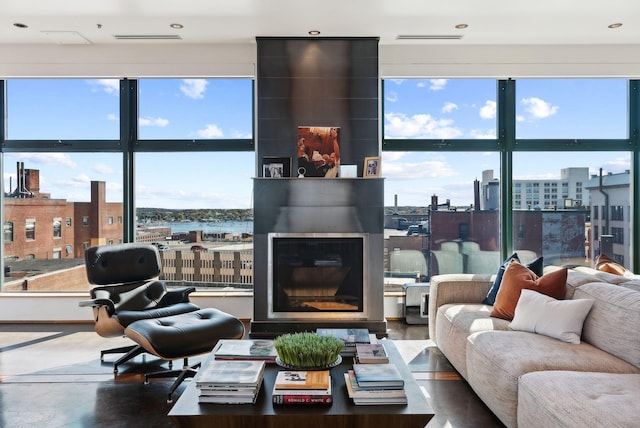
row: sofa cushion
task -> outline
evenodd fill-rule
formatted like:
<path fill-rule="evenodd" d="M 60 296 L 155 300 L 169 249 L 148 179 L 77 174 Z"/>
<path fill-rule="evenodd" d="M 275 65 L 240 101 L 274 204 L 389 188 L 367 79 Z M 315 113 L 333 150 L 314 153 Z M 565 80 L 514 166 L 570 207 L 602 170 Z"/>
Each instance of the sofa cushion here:
<path fill-rule="evenodd" d="M 625 288 L 604 283 L 590 283 L 575 289 L 574 299 L 594 299 L 594 304 L 584 323 L 582 335 L 583 340 L 640 368 L 640 310 L 640 292 Z"/>
<path fill-rule="evenodd" d="M 436 317 L 436 336 L 438 339 L 438 346 L 445 356 L 456 369 L 465 379 L 467 378 L 466 361 L 466 339 L 470 334 L 481 331 L 494 330 L 507 330 L 508 326 L 508 321 L 490 317 L 491 307 L 487 305 L 475 304 L 447 304 L 441 306 L 438 310 Z"/>
<path fill-rule="evenodd" d="M 509 327 L 514 330 L 526 331 L 545 335 L 568 343 L 579 344 L 584 321 L 593 304 L 594 299 L 558 300 L 531 290 L 523 289 L 515 310 L 515 315 Z"/>
<path fill-rule="evenodd" d="M 640 373 L 640 369 L 584 341 L 576 345 L 563 342 L 541 335 L 517 331 L 486 331 L 472 334 L 468 337 L 466 350 L 468 381 L 470 385 L 483 401 L 505 425 L 511 427 L 516 426 L 517 416 L 518 379 L 526 373 L 547 370 L 561 370 L 591 372 L 624 373 Z"/>
<path fill-rule="evenodd" d="M 498 292 L 491 316 L 509 320 L 513 319 L 515 308 L 522 289 L 531 289 L 546 295 L 559 299 L 564 297 L 566 290 L 567 269 L 561 269 L 547 274 L 540 277 L 526 267 L 515 261 L 511 260 L 504 273 L 503 280 Z"/>
<path fill-rule="evenodd" d="M 640 415 L 638 408 L 638 397 L 640 397 L 640 374 L 618 374 L 564 371 L 542 371 L 523 375 L 519 380 L 517 414 L 518 426 L 522 428 L 533 427 L 539 428 L 606 427 L 626 428 L 637 425 Z M 563 397 L 560 401 L 557 397 Z"/>
<path fill-rule="evenodd" d="M 482 302 L 483 304 L 494 305 L 499 288 L 501 284 L 504 272 L 512 259 L 520 262 L 520 260 L 517 252 L 506 259 L 497 271 L 493 284 L 484 300 Z M 543 257 L 539 257 L 524 265 L 538 276 L 543 276 Z"/>
<path fill-rule="evenodd" d="M 506 268 L 511 260 L 515 260 L 519 261 L 517 253 L 514 253 L 506 259 L 499 268 L 497 272 L 493 283 L 487 295 L 483 300 L 482 303 L 488 305 L 494 305 L 497 294 Z"/>

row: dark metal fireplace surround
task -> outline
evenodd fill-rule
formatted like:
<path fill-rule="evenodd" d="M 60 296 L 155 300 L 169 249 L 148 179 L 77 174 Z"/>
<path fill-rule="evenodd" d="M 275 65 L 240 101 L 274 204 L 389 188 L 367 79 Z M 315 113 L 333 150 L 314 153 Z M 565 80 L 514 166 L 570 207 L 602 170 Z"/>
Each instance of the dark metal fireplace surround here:
<path fill-rule="evenodd" d="M 256 176 L 254 182 L 254 306 L 250 336 L 255 337 L 271 337 L 290 332 L 313 331 L 317 328 L 368 328 L 372 333 L 385 334 L 383 287 L 384 221 L 383 180 L 379 178 L 361 178 L 365 156 L 379 156 L 379 87 L 377 38 L 257 38 L 257 119 Z M 357 165 L 358 178 L 297 178 L 297 133 L 300 126 L 336 127 L 340 129 L 340 165 Z M 263 178 L 261 168 L 264 157 L 291 158 L 293 177 Z"/>

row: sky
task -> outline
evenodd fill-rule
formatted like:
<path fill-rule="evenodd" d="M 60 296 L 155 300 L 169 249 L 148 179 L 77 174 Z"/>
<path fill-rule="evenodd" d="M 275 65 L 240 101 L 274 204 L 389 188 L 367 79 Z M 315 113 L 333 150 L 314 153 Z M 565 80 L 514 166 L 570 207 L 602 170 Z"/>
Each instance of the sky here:
<path fill-rule="evenodd" d="M 252 137 L 252 80 L 246 79 L 140 79 L 139 138 L 144 139 L 219 139 Z M 119 84 L 117 80 L 79 79 L 35 80 L 7 80 L 7 135 L 9 139 L 119 139 Z M 384 135 L 389 138 L 481 139 L 496 137 L 496 81 L 492 79 L 396 79 L 384 81 Z M 517 138 L 627 138 L 627 82 L 623 79 L 526 79 L 517 81 L 516 102 Z M 178 208 L 250 208 L 252 204 L 252 179 L 255 175 L 255 154 L 251 152 L 137 153 L 135 159 L 136 206 L 141 207 Z M 468 206 L 473 202 L 473 180 L 482 178 L 482 170 L 493 169 L 495 178 L 499 176 L 499 153 L 469 152 L 383 152 L 381 174 L 385 179 L 385 205 L 392 206 L 396 194 L 400 206 L 427 206 L 433 194 L 442 202 L 448 198 L 453 205 Z M 41 192 L 50 193 L 52 198 L 74 201 L 89 201 L 91 180 L 107 182 L 107 201 L 122 201 L 122 155 L 105 153 L 4 153 L 4 189 L 15 188 L 16 162 L 24 162 L 26 168 L 40 169 Z M 620 173 L 630 168 L 629 152 L 607 152 L 519 153 L 514 153 L 514 179 L 559 179 L 561 168 L 587 166 L 594 175 L 602 167 L 605 172 Z"/>

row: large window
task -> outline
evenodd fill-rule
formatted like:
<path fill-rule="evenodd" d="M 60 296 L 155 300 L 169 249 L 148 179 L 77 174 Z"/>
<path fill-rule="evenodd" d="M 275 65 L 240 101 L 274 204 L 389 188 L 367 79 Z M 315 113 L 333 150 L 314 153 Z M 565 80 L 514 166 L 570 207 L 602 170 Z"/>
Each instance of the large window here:
<path fill-rule="evenodd" d="M 572 264 L 589 265 L 602 249 L 595 232 L 611 230 L 607 216 L 591 216 L 591 205 L 604 208 L 602 212 L 618 212 L 617 206 L 622 201 L 629 201 L 631 196 L 629 171 L 631 159 L 627 152 L 516 152 L 513 156 L 513 171 L 514 181 L 533 186 L 544 183 L 557 183 L 565 192 L 549 200 L 541 200 L 537 194 L 531 194 L 519 204 L 513 203 L 513 221 L 514 225 L 513 244 L 514 250 L 527 250 L 544 257 L 545 264 Z M 628 257 L 631 248 L 614 239 L 615 253 Z M 594 234 L 593 238 L 588 236 L 589 227 Z M 629 233 L 629 226 L 627 222 L 625 233 Z M 522 229 L 525 233 L 515 233 Z"/>
<path fill-rule="evenodd" d="M 253 152 L 202 152 L 186 153 L 136 153 L 136 241 L 153 243 L 158 246 L 163 262 L 164 279 L 174 282 L 188 282 L 199 287 L 250 287 L 253 283 L 253 238 L 252 181 L 255 165 Z"/>
<path fill-rule="evenodd" d="M 119 113 L 119 80 L 115 79 L 12 79 L 7 81 L 7 140 L 101 140 L 118 139 L 120 126 Z"/>
<path fill-rule="evenodd" d="M 140 79 L 139 84 L 139 107 L 138 132 L 141 140 L 177 140 L 242 139 L 252 138 L 252 82 L 248 79 Z"/>
<path fill-rule="evenodd" d="M 60 259 L 61 266 L 82 265 L 84 249 L 94 245 L 107 245 L 137 239 L 150 242 L 186 246 L 185 259 L 191 254 L 192 239 L 200 244 L 216 236 L 215 247 L 226 246 L 233 256 L 210 261 L 218 274 L 221 266 L 233 270 L 242 265 L 242 286 L 252 286 L 252 260 L 243 253 L 241 263 L 234 259 L 234 246 L 244 245 L 251 254 L 252 218 L 251 179 L 254 175 L 253 135 L 253 84 L 251 79 L 147 79 L 143 80 L 83 79 L 15 79 L 6 82 L 6 103 L 0 106 L 0 113 L 6 112 L 6 135 L 2 135 L 4 171 L 11 171 L 15 162 L 15 172 L 5 172 L 3 208 L 4 222 L 3 261 L 14 272 L 39 270 L 36 264 L 43 260 Z M 80 268 L 77 277 L 60 284 L 30 278 L 26 286 L 20 282 L 18 291 L 87 290 L 86 276 Z M 161 213 L 154 219 L 170 225 L 168 234 L 145 236 L 155 226 L 148 213 L 153 209 Z M 186 263 L 173 278 L 178 284 L 188 280 Z M 201 282 L 233 282 L 239 278 L 232 276 L 206 278 Z M 15 290 L 11 280 L 4 278 L 3 290 Z M 189 266 L 191 270 L 206 272 L 205 266 Z M 129 106 L 139 106 L 139 114 L 133 114 Z M 232 227 L 226 228 L 221 220 L 232 221 Z M 55 263 L 48 263 L 45 269 L 55 269 Z M 132 155 L 128 148 L 140 152 Z M 177 268 L 173 263 L 166 271 Z"/>
<path fill-rule="evenodd" d="M 516 84 L 516 138 L 521 139 L 621 139 L 628 137 L 628 81 L 624 79 L 517 79 Z"/>
<path fill-rule="evenodd" d="M 479 139 L 496 138 L 496 81 L 491 79 L 391 79 L 384 82 L 384 137 L 394 139 Z"/>
<path fill-rule="evenodd" d="M 406 79 L 384 81 L 384 132 L 386 149 L 382 157 L 382 174 L 385 179 L 385 267 L 387 284 L 406 281 L 409 276 L 423 281 L 435 274 L 468 272 L 473 273 L 495 272 L 501 263 L 499 218 L 500 195 L 499 175 L 500 158 L 495 145 L 497 120 L 496 111 L 496 81 L 489 79 Z M 487 151 L 449 151 L 453 148 L 473 148 L 478 149 L 487 147 Z"/>
<path fill-rule="evenodd" d="M 442 204 L 443 194 L 452 219 L 463 209 L 483 211 L 482 203 L 475 200 L 461 202 L 452 190 L 463 177 L 476 174 L 483 197 L 487 182 L 496 190 L 496 232 L 496 241 L 503 257 L 518 249 L 527 258 L 545 256 L 545 264 L 589 264 L 603 250 L 631 265 L 631 240 L 624 244 L 622 237 L 631 234 L 632 222 L 624 222 L 624 207 L 633 205 L 632 146 L 628 139 L 634 126 L 629 107 L 639 105 L 637 83 L 622 79 L 520 79 L 505 81 L 491 81 L 484 79 L 404 79 L 384 81 L 384 106 L 383 175 L 385 179 L 387 213 L 398 215 L 389 222 L 390 226 L 411 224 L 399 211 L 410 212 L 414 207 L 402 205 L 414 193 L 426 193 L 425 197 L 438 196 L 438 205 Z M 477 239 L 471 237 L 471 225 L 458 224 L 457 244 L 478 247 Z M 425 187 L 426 181 L 412 179 L 431 174 L 441 179 L 451 188 L 444 192 Z M 497 132 L 474 132 L 486 120 L 494 119 Z M 438 227 L 433 220 L 430 225 L 431 250 L 425 257 L 432 256 Z M 455 165 L 456 175 L 440 170 L 438 161 L 445 159 L 447 164 Z M 461 111 L 460 106 L 466 111 L 476 111 L 475 116 L 455 117 L 446 114 Z M 467 256 L 456 271 L 463 272 L 469 268 Z M 504 193 L 503 179 L 510 183 L 507 200 Z M 399 245 L 389 243 L 388 253 L 392 253 Z M 403 175 L 406 186 L 398 185 L 396 180 Z M 466 87 L 465 92 L 449 91 L 455 87 Z M 612 226 L 616 228 L 615 238 L 611 240 Z M 493 96 L 489 96 L 487 87 L 493 87 Z M 433 160 L 430 164 L 420 161 L 426 158 Z M 491 165 L 483 165 L 494 156 Z"/>

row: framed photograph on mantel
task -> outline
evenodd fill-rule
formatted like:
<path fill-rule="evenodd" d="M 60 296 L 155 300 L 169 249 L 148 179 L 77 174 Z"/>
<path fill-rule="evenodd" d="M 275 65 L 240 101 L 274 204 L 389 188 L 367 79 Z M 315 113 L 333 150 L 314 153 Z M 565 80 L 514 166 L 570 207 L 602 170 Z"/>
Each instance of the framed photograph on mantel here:
<path fill-rule="evenodd" d="M 366 157 L 364 163 L 363 178 L 373 178 L 380 177 L 381 173 L 380 157 Z"/>
<path fill-rule="evenodd" d="M 262 162 L 262 169 L 263 177 L 268 178 L 276 178 L 291 177 L 291 158 L 287 157 L 263 157 Z"/>

